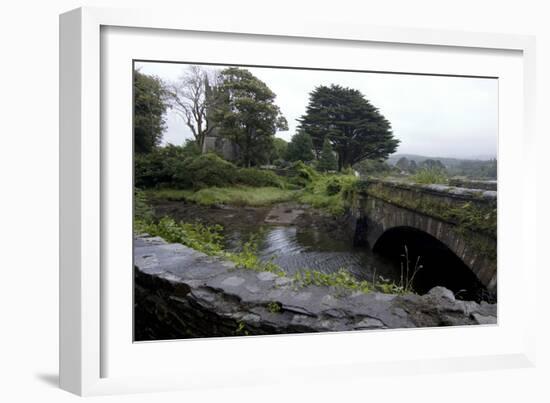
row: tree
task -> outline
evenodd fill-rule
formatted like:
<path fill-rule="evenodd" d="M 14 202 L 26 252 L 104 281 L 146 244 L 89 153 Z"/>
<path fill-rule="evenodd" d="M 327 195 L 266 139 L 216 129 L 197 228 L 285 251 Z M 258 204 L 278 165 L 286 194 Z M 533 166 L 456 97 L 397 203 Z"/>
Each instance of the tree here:
<path fill-rule="evenodd" d="M 160 144 L 166 123 L 165 114 L 169 106 L 168 101 L 168 93 L 165 85 L 160 78 L 143 74 L 136 69 L 134 72 L 134 151 L 139 154 L 149 153 Z"/>
<path fill-rule="evenodd" d="M 298 131 L 297 133 L 293 135 L 289 144 L 287 148 L 286 159 L 289 161 L 299 161 L 307 162 L 312 160 L 316 157 L 313 152 L 313 145 L 311 137 L 306 133 L 302 131 Z"/>
<path fill-rule="evenodd" d="M 301 129 L 311 135 L 316 154 L 320 155 L 325 137 L 329 139 L 338 155 L 338 169 L 340 170 L 364 159 L 383 159 L 395 151 L 399 143 L 393 136 L 390 122 L 357 90 L 336 85 L 316 87 L 310 94 L 309 104 L 306 109 L 306 114 L 299 119 Z"/>
<path fill-rule="evenodd" d="M 198 147 L 202 150 L 205 137 L 211 134 L 218 124 L 211 118 L 212 110 L 216 108 L 219 100 L 219 93 L 217 89 L 218 79 L 218 74 L 205 71 L 200 66 L 192 65 L 188 69 L 178 82 L 171 85 L 171 96 L 172 104 L 174 108 L 182 118 L 193 134 Z"/>
<path fill-rule="evenodd" d="M 408 171 L 410 168 L 410 161 L 405 157 L 401 157 L 396 163 L 396 167 L 403 171 Z"/>
<path fill-rule="evenodd" d="M 323 172 L 336 170 L 338 167 L 337 161 L 329 139 L 326 137 L 323 143 L 323 147 L 321 152 L 318 165 L 318 169 Z"/>
<path fill-rule="evenodd" d="M 220 103 L 213 113 L 213 118 L 219 125 L 219 133 L 230 139 L 239 146 L 241 163 L 245 166 L 258 165 L 266 162 L 273 147 L 273 139 L 277 130 L 287 130 L 287 121 L 282 115 L 279 108 L 274 102 L 276 96 L 267 85 L 245 69 L 233 68 L 226 68 L 221 73 L 221 83 L 219 87 Z"/>
<path fill-rule="evenodd" d="M 425 160 L 419 164 L 420 168 L 424 169 L 435 170 L 445 172 L 446 168 L 444 164 L 439 160 L 429 159 Z"/>
<path fill-rule="evenodd" d="M 284 160 L 286 157 L 288 146 L 288 142 L 281 138 L 276 137 L 274 138 L 273 139 L 273 146 L 272 150 L 270 154 L 270 162 L 272 163 L 278 160 Z"/>
<path fill-rule="evenodd" d="M 387 175 L 399 170 L 398 168 L 391 166 L 385 161 L 377 160 L 366 159 L 354 165 L 353 168 L 358 171 L 361 176 L 380 176 Z"/>

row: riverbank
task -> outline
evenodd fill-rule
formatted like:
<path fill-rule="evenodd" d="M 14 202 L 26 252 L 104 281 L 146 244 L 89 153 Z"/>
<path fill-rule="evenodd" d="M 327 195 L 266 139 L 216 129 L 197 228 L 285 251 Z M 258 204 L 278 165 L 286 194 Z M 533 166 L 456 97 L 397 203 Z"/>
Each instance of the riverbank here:
<path fill-rule="evenodd" d="M 316 272 L 322 273 L 330 279 L 344 271 L 358 281 L 377 282 L 375 275 L 382 276 L 387 280 L 378 279 L 378 283 L 399 282 L 399 273 L 381 257 L 374 256 L 368 248 L 354 246 L 352 234 L 345 216 L 336 217 L 326 212 L 293 202 L 280 203 L 267 207 L 243 207 L 222 205 L 206 206 L 183 202 L 165 201 L 156 200 L 153 206 L 157 224 L 139 225 L 143 231 L 162 236 L 167 236 L 170 241 L 181 242 L 198 250 L 209 251 L 215 250 L 219 253 L 231 253 L 235 261 L 246 261 L 249 266 L 256 264 L 270 265 L 272 269 L 281 270 L 291 276 Z"/>
<path fill-rule="evenodd" d="M 368 292 L 354 291 L 338 285 L 328 286 L 311 283 L 299 283 L 286 276 L 279 276 L 269 272 L 241 269 L 234 263 L 220 257 L 210 256 L 179 244 L 170 244 L 159 238 L 142 235 L 134 239 L 134 252 L 136 291 L 135 296 L 136 340 L 150 340 L 248 335 L 300 333 L 336 331 L 486 324 L 496 324 L 496 304 L 456 301 L 451 291 L 438 286 L 423 297 L 415 294 L 393 295 L 374 291 Z M 160 319 L 158 312 L 164 313 Z"/>

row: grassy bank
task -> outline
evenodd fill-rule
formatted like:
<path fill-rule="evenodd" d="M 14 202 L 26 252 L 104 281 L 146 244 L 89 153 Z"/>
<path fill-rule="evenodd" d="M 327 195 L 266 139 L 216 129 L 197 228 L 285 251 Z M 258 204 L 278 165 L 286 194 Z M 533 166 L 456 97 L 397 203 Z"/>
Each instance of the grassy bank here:
<path fill-rule="evenodd" d="M 296 195 L 296 191 L 288 190 L 275 187 L 256 187 L 235 186 L 231 187 L 211 187 L 195 191 L 186 189 L 170 189 L 148 190 L 147 195 L 150 199 L 154 199 L 176 201 L 183 201 L 207 206 L 219 204 L 242 206 L 265 206 L 277 203 L 293 200 Z"/>
<path fill-rule="evenodd" d="M 276 187 L 257 187 L 236 185 L 223 187 L 210 187 L 196 190 L 186 189 L 150 189 L 146 191 L 147 200 L 158 200 L 181 201 L 208 206 L 220 204 L 239 206 L 267 206 L 278 203 L 292 201 L 309 205 L 314 208 L 323 210 L 335 216 L 343 214 L 346 208 L 346 196 L 357 179 L 352 175 L 320 174 L 314 174 L 303 187 L 297 190 L 292 189 L 288 186 L 284 188 Z"/>

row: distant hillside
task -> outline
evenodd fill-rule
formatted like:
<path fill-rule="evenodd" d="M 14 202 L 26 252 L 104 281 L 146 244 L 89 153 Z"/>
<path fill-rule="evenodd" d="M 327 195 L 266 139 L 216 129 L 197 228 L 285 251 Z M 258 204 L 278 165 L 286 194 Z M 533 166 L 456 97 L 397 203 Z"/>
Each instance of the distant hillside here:
<path fill-rule="evenodd" d="M 448 168 L 453 168 L 458 166 L 462 163 L 467 162 L 476 162 L 487 161 L 493 159 L 494 157 L 479 158 L 473 159 L 447 158 L 449 157 L 431 157 L 419 155 L 411 154 L 393 154 L 388 158 L 387 162 L 392 165 L 395 165 L 400 158 L 404 157 L 410 160 L 414 160 L 418 164 L 428 159 L 438 160 Z"/>

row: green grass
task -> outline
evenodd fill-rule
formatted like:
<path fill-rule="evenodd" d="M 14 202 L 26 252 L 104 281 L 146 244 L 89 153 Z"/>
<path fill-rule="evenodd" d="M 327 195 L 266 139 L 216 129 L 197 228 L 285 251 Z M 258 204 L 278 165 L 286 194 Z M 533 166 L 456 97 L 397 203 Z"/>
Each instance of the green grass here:
<path fill-rule="evenodd" d="M 284 187 L 258 187 L 237 185 L 226 187 L 209 187 L 198 190 L 165 188 L 161 189 L 150 189 L 146 191 L 147 197 L 151 200 L 183 201 L 208 206 L 220 204 L 240 206 L 267 206 L 282 202 L 293 201 L 309 205 L 314 208 L 324 210 L 335 216 L 342 215 L 347 208 L 346 194 L 353 186 L 357 179 L 354 175 L 334 174 L 322 174 L 316 173 L 308 176 L 305 187 L 298 189 L 292 189 L 292 184 L 286 182 Z"/>
<path fill-rule="evenodd" d="M 207 206 L 219 204 L 235 205 L 240 206 L 265 206 L 273 204 L 292 200 L 295 197 L 296 191 L 288 190 L 275 187 L 257 187 L 235 186 L 233 187 L 212 187 L 203 189 L 196 191 L 188 190 L 168 189 L 152 190 L 148 191 L 148 195 L 153 199 L 160 199 L 174 201 L 185 201 Z"/>
<path fill-rule="evenodd" d="M 411 180 L 416 183 L 423 184 L 448 184 L 448 177 L 445 173 L 440 170 L 434 169 L 422 169 L 418 171 L 418 172 L 411 176 Z"/>

